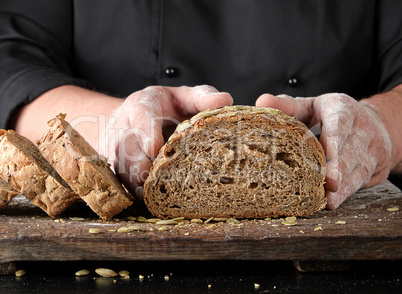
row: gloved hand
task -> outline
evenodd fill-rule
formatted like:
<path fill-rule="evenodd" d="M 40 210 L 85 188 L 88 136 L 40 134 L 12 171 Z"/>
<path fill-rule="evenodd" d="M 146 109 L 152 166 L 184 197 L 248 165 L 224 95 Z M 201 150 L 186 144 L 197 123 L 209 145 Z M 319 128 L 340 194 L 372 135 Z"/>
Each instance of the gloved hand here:
<path fill-rule="evenodd" d="M 109 162 L 130 192 L 138 198 L 142 198 L 142 186 L 148 175 L 149 170 L 152 164 L 151 160 L 155 157 L 164 143 L 164 139 L 176 126 L 180 122 L 206 109 L 233 104 L 233 99 L 228 93 L 220 92 L 210 86 L 203 85 L 194 87 L 169 87 L 153 86 L 134 93 L 127 97 L 118 108 L 111 113 L 106 122 L 105 132 L 99 138 L 100 154 L 108 154 Z"/>
<path fill-rule="evenodd" d="M 320 141 L 323 146 L 327 158 L 326 181 L 325 185 L 328 209 L 335 209 L 345 200 L 361 188 L 377 185 L 386 179 L 390 171 L 390 165 L 392 144 L 384 124 L 371 105 L 365 101 L 358 102 L 345 94 L 332 93 L 310 98 L 295 98 L 285 95 L 276 96 L 265 94 L 259 97 L 256 103 L 257 106 L 277 108 L 305 123 L 310 128 L 319 125 L 321 129 Z"/>

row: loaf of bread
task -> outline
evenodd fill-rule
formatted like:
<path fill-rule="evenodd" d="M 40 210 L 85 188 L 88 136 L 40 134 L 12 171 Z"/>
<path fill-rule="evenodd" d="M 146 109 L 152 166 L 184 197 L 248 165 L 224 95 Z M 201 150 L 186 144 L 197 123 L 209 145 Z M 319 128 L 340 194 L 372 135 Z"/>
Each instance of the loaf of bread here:
<path fill-rule="evenodd" d="M 56 217 L 64 211 L 76 201 L 79 197 L 72 191 L 68 185 L 57 173 L 54 169 L 42 156 L 35 145 L 26 138 L 13 131 L 0 130 L 0 176 L 4 182 L 2 188 L 10 187 L 14 190 L 6 189 L 2 191 L 9 192 L 8 197 L 13 196 L 13 190 L 24 195 L 35 205 L 39 207 L 52 217 Z"/>
<path fill-rule="evenodd" d="M 108 220 L 132 204 L 133 197 L 126 191 L 110 168 L 106 158 L 99 155 L 79 133 L 64 119 L 65 115 L 60 115 L 48 122 L 50 128 L 37 142 L 39 149 L 43 156 L 47 159 L 60 175 L 77 194 L 87 203 L 90 208 L 104 220 Z"/>
<path fill-rule="evenodd" d="M 322 147 L 316 138 L 304 124 L 276 109 L 241 106 L 232 106 L 202 112 L 178 125 L 174 133 L 162 148 L 154 162 L 149 176 L 144 185 L 144 200 L 150 212 L 159 218 L 172 218 L 176 217 L 195 218 L 223 217 L 248 218 L 258 218 L 288 216 L 308 216 L 324 208 L 326 204 L 324 185 L 326 161 Z"/>
<path fill-rule="evenodd" d="M 0 209 L 1 209 L 8 205 L 14 197 L 18 195 L 18 192 L 11 187 L 4 179 L 0 177 Z"/>

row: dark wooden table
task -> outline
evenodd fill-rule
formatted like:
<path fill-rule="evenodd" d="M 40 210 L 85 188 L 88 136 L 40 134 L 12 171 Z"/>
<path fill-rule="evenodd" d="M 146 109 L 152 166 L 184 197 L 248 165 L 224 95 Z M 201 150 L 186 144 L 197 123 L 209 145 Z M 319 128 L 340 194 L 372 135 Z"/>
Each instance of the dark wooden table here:
<path fill-rule="evenodd" d="M 289 225 L 282 219 L 260 220 L 243 220 L 239 223 L 211 222 L 204 224 L 160 225 L 135 221 L 127 221 L 127 217 L 143 214 L 131 208 L 117 216 L 118 220 L 103 223 L 82 203 L 78 203 L 59 218 L 52 219 L 22 198 L 18 198 L 0 212 L 0 269 L 4 275 L 0 275 L 0 293 L 164 293 L 322 293 L 325 288 L 325 293 L 399 293 L 402 286 L 402 219 L 401 215 L 402 193 L 394 186 L 387 182 L 376 187 L 359 192 L 334 211 L 321 211 L 311 217 L 297 219 L 295 225 Z M 130 271 L 130 278 L 102 278 L 93 271 L 99 267 L 107 267 L 117 271 L 125 269 Z M 74 273 L 81 268 L 90 268 L 91 274 L 85 277 L 75 277 Z M 22 268 L 28 271 L 23 277 L 16 277 L 13 272 Z M 117 230 L 134 225 L 135 231 L 124 233 Z M 88 233 L 91 228 L 100 229 L 98 234 Z M 293 262 L 300 270 L 316 272 L 301 272 L 292 267 Z"/>
<path fill-rule="evenodd" d="M 295 225 L 290 225 L 282 219 L 260 220 L 244 220 L 239 223 L 213 222 L 198 224 L 164 225 L 164 230 L 160 230 L 161 225 L 126 220 L 128 216 L 138 216 L 138 212 L 130 209 L 117 216 L 115 220 L 108 222 L 101 221 L 82 203 L 78 203 L 58 219 L 52 219 L 20 197 L 0 212 L 0 261 L 3 265 L 3 272 L 12 271 L 13 263 L 20 261 L 49 261 L 108 260 L 112 261 L 189 260 L 287 260 L 296 261 L 296 265 L 305 262 L 364 260 L 402 260 L 402 210 L 402 192 L 387 181 L 376 187 L 360 191 L 335 211 L 321 211 L 310 217 L 297 219 Z M 121 227 L 135 226 L 137 230 L 127 233 L 118 232 Z M 88 231 L 94 228 L 100 229 L 98 234 L 93 234 Z M 78 222 L 77 217 L 84 219 Z"/>

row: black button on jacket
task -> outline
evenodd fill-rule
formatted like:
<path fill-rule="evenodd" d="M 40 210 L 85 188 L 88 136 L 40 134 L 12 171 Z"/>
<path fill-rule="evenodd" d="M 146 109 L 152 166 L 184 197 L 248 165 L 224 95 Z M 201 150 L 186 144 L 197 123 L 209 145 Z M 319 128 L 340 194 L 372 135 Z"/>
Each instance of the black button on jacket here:
<path fill-rule="evenodd" d="M 283 93 L 294 96 L 314 96 L 328 92 L 344 92 L 358 99 L 372 94 L 390 89 L 402 82 L 402 0 L 339 0 L 335 1 L 297 0 L 272 0 L 268 1 L 248 0 L 115 0 L 1 0 L 0 8 L 0 128 L 6 127 L 11 112 L 21 105 L 30 102 L 45 91 L 64 84 L 73 84 L 124 97 L 147 86 L 156 84 L 174 86 L 208 84 L 232 94 L 236 104 L 253 104 L 258 96 L 264 93 L 279 94 Z"/>

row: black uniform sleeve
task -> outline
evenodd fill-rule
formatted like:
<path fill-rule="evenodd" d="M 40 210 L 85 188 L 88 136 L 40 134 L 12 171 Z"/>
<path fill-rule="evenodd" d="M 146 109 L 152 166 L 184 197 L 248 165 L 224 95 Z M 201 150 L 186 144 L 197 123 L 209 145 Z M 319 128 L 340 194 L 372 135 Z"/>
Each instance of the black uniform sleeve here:
<path fill-rule="evenodd" d="M 378 47 L 377 51 L 378 53 L 378 59 L 377 63 L 379 67 L 378 71 L 379 73 L 378 92 L 384 92 L 389 90 L 402 83 L 402 19 L 401 15 L 402 7 L 402 1 L 398 0 L 382 0 L 377 2 L 377 18 L 378 23 L 377 27 Z"/>
<path fill-rule="evenodd" d="M 2 0 L 0 4 L 0 128 L 8 128 L 10 116 L 17 108 L 30 102 L 43 93 L 58 86 L 69 84 L 78 85 L 84 87 L 89 87 L 88 82 L 73 77 L 69 64 L 71 59 L 72 33 L 72 2 L 64 0 L 41 1 L 21 0 Z"/>

